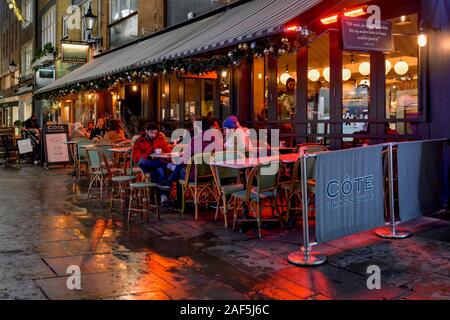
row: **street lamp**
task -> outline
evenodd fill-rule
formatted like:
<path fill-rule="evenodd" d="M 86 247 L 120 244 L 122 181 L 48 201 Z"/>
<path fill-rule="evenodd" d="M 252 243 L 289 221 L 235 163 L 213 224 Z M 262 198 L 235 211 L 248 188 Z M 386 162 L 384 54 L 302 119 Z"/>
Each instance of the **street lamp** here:
<path fill-rule="evenodd" d="M 15 77 L 15 74 L 17 70 L 17 66 L 14 61 L 15 60 L 12 60 L 8 67 L 9 69 L 10 74 L 12 78 L 13 79 L 17 79 L 17 77 Z"/>
<path fill-rule="evenodd" d="M 15 74 L 15 73 L 17 70 L 17 66 L 14 61 L 13 59 L 9 65 L 9 70 L 11 74 Z"/>
<path fill-rule="evenodd" d="M 89 7 L 86 13 L 83 18 L 88 34 L 88 40 L 91 40 L 92 38 L 92 34 L 97 18 L 97 16 L 93 14 L 91 5 L 89 5 Z"/>

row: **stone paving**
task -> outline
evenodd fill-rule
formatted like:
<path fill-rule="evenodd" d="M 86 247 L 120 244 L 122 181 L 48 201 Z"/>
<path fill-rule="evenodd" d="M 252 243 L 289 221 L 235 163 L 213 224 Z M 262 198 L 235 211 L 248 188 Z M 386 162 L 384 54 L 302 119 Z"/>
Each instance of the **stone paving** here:
<path fill-rule="evenodd" d="M 153 217 L 148 225 L 135 222 L 128 226 L 119 215 L 114 215 L 114 223 L 110 219 L 107 201 L 87 200 L 85 182 L 79 187 L 65 169 L 46 170 L 31 166 L 19 168 L 0 169 L 0 299 L 222 299 L 226 300 L 259 299 L 319 300 L 324 299 L 450 299 L 450 222 L 427 217 L 409 223 L 405 226 L 414 233 L 414 237 L 404 240 L 392 241 L 379 239 L 370 231 L 317 246 L 316 250 L 328 256 L 328 262 L 323 266 L 312 268 L 299 268 L 289 265 L 286 259 L 288 254 L 299 249 L 302 237 L 299 227 L 286 228 L 282 234 L 278 227 L 264 229 L 263 240 L 257 240 L 254 230 L 244 233 L 225 230 L 221 221 L 213 221 L 213 212 L 203 210 L 200 221 L 194 221 L 191 213 L 182 217 L 176 214 L 164 213 L 160 222 Z M 367 268 L 371 265 L 379 265 L 382 273 L 382 290 L 367 290 Z M 73 265 L 81 266 L 81 290 L 67 290 L 67 268 Z"/>

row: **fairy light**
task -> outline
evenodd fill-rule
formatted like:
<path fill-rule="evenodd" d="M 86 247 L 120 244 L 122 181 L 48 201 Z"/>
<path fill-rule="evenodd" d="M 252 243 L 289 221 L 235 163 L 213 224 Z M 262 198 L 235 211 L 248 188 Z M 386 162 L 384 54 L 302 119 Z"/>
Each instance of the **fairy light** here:
<path fill-rule="evenodd" d="M 16 0 L 7 0 L 9 7 L 14 13 L 17 18 L 20 22 L 24 22 L 25 20 L 20 9 L 17 5 Z"/>

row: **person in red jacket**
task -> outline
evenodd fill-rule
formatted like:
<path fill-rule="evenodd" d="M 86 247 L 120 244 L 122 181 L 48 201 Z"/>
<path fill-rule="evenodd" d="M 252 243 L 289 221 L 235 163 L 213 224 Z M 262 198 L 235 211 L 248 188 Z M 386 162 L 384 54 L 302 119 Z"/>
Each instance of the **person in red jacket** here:
<path fill-rule="evenodd" d="M 162 153 L 167 153 L 171 152 L 171 148 L 168 143 L 164 134 L 160 132 L 156 124 L 152 123 L 148 123 L 145 128 L 145 132 L 134 144 L 132 152 L 132 158 L 134 163 L 137 163 L 140 168 L 146 173 L 150 173 L 152 181 L 153 182 L 157 183 L 165 180 L 165 170 L 168 163 L 160 159 L 152 159 L 150 155 L 154 154 L 156 150 L 160 149 Z M 162 197 L 162 201 L 166 199 L 166 197 Z"/>

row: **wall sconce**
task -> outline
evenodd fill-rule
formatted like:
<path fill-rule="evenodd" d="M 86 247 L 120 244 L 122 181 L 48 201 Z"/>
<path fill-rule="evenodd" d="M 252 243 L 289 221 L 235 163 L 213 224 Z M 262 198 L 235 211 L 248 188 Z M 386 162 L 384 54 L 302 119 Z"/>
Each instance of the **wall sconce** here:
<path fill-rule="evenodd" d="M 138 86 L 137 85 L 133 85 L 132 87 L 132 91 L 135 92 L 139 91 L 138 90 Z"/>
<path fill-rule="evenodd" d="M 428 40 L 427 35 L 425 31 L 424 24 L 427 24 L 428 27 L 435 32 L 441 32 L 441 27 L 437 26 L 433 26 L 428 23 L 427 21 L 423 20 L 420 23 L 419 33 L 418 38 L 418 46 L 422 48 L 427 46 Z"/>

